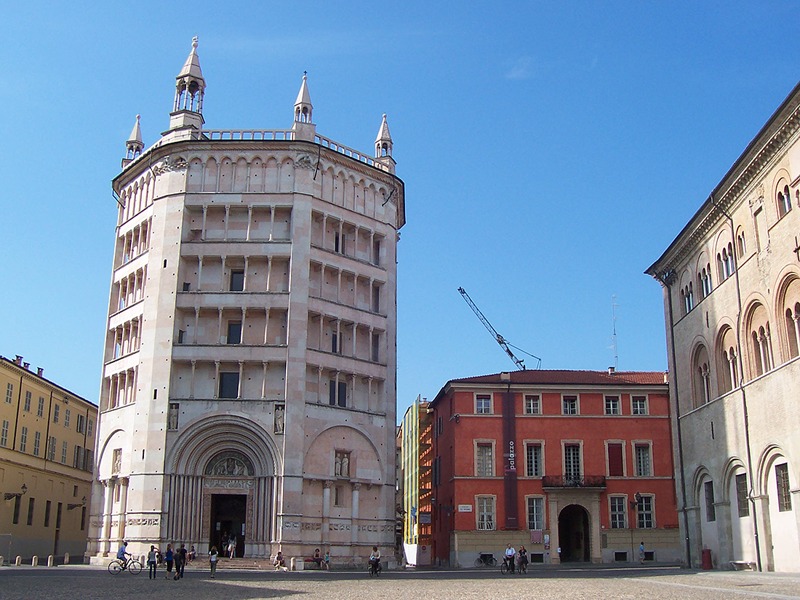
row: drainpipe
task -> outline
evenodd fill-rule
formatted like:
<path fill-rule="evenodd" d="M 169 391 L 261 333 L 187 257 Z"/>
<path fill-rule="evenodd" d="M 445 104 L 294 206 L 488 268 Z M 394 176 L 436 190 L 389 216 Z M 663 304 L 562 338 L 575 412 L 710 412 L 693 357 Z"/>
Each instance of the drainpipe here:
<path fill-rule="evenodd" d="M 739 387 L 741 392 L 744 426 L 745 443 L 747 466 L 750 476 L 750 489 L 748 494 L 753 517 L 753 527 L 758 571 L 762 572 L 762 563 L 759 539 L 758 520 L 756 514 L 755 500 L 753 496 L 753 470 L 749 424 L 749 419 L 744 378 L 743 359 L 741 339 L 742 301 L 738 265 L 737 253 L 734 249 L 733 255 L 734 261 L 734 273 L 738 310 L 736 322 L 736 336 L 739 370 Z M 731 243 L 735 245 L 735 231 L 732 216 L 720 205 L 716 203 L 713 194 L 708 198 L 713 206 L 718 209 L 728 222 L 731 234 Z"/>
<path fill-rule="evenodd" d="M 681 495 L 682 502 L 685 539 L 685 552 L 687 560 L 687 567 L 692 568 L 691 550 L 687 506 L 687 499 L 685 478 L 681 420 L 680 407 L 677 385 L 672 385 L 675 395 L 676 426 Z M 675 280 L 673 270 L 661 274 L 658 278 L 667 291 L 671 355 L 673 370 L 672 374 L 673 382 L 677 382 L 677 364 L 674 337 L 674 329 L 673 306 L 670 283 Z"/>

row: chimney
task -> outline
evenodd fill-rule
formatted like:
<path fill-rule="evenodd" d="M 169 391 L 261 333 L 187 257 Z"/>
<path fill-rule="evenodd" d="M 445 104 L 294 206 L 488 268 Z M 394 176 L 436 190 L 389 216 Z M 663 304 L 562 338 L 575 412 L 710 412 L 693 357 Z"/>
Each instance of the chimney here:
<path fill-rule="evenodd" d="M 21 366 L 23 357 L 20 355 L 16 355 L 14 361 L 14 362 L 17 366 Z"/>
<path fill-rule="evenodd" d="M 615 367 L 611 366 L 609 367 L 608 368 L 608 373 L 609 375 L 613 375 L 615 372 Z"/>
<path fill-rule="evenodd" d="M 30 364 L 29 362 L 25 362 L 24 361 L 23 366 L 26 370 L 29 370 Z"/>
<path fill-rule="evenodd" d="M 38 367 L 37 370 L 37 374 L 39 377 L 43 377 L 43 374 L 44 370 L 42 367 Z"/>
<path fill-rule="evenodd" d="M 501 381 L 510 382 L 511 380 L 511 376 L 510 372 L 502 372 L 501 371 L 500 376 Z"/>

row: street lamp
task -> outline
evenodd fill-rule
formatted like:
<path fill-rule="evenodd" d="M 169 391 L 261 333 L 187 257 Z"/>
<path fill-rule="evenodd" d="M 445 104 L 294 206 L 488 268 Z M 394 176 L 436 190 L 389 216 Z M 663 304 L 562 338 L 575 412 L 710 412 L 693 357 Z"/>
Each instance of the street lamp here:
<path fill-rule="evenodd" d="M 84 496 L 81 503 L 69 503 L 67 506 L 67 510 L 73 510 L 79 507 L 82 507 L 86 505 L 86 497 Z"/>
<path fill-rule="evenodd" d="M 19 498 L 27 493 L 27 487 L 24 483 L 21 487 L 21 492 L 10 492 L 4 493 L 4 500 L 10 500 L 15 498 Z"/>

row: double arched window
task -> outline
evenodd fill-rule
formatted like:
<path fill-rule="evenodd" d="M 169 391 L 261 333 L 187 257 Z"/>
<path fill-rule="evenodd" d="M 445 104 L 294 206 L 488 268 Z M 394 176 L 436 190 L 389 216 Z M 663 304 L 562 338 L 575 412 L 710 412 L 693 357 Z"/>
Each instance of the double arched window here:
<path fill-rule="evenodd" d="M 751 311 L 748 323 L 748 332 L 749 352 L 753 375 L 757 377 L 771 370 L 774 366 L 774 360 L 772 350 L 771 335 L 770 326 L 766 309 L 760 304 L 756 304 Z"/>
<path fill-rule="evenodd" d="M 785 185 L 782 190 L 778 191 L 777 196 L 777 206 L 779 218 L 780 218 L 787 214 L 791 209 L 791 198 L 790 191 L 788 185 Z"/>
<path fill-rule="evenodd" d="M 733 245 L 729 242 L 717 255 L 718 268 L 720 281 L 722 281 L 733 275 L 735 269 L 735 265 L 733 249 Z"/>
<path fill-rule="evenodd" d="M 695 408 L 707 403 L 711 400 L 711 389 L 709 359 L 708 352 L 705 346 L 701 345 L 696 350 L 694 354 L 693 367 L 693 401 Z"/>

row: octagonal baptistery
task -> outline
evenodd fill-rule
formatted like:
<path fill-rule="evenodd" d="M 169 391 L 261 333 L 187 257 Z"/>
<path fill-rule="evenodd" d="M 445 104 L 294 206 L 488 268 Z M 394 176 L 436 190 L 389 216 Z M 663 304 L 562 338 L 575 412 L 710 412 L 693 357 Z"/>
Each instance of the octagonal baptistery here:
<path fill-rule="evenodd" d="M 196 38 L 177 82 L 169 129 L 147 150 L 143 145 L 138 115 L 119 174 L 113 181 L 119 212 L 108 315 L 88 556 L 96 563 L 115 552 L 124 539 L 133 555 L 146 554 L 150 545 L 183 544 L 204 555 L 212 545 L 236 557 L 310 557 L 316 547 L 330 551 L 332 563 L 359 563 L 377 543 L 387 555 L 394 544 L 395 499 L 396 255 L 398 231 L 404 222 L 404 183 L 396 177 L 391 138 L 384 114 L 372 158 L 317 134 L 305 75 L 295 104 L 293 127 L 285 130 L 216 131 L 203 129 L 204 78 L 200 69 Z"/>

